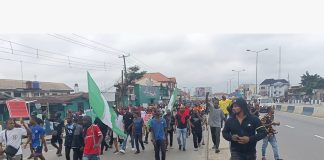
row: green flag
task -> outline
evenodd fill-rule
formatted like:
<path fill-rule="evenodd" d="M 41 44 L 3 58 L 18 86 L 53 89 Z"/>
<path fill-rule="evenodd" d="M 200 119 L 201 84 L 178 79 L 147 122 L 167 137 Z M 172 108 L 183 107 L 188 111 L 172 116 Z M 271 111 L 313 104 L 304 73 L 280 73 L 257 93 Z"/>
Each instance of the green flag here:
<path fill-rule="evenodd" d="M 113 108 L 109 106 L 107 101 L 100 91 L 94 80 L 92 78 L 88 71 L 87 73 L 88 85 L 89 98 L 90 106 L 91 106 L 93 111 L 100 120 L 109 127 L 118 135 L 124 137 L 126 137 L 126 134 L 117 126 L 116 121 L 117 116 Z"/>
<path fill-rule="evenodd" d="M 167 107 L 167 110 L 173 111 L 172 110 L 177 97 L 177 93 L 178 89 L 176 88 L 175 87 L 171 97 Z"/>

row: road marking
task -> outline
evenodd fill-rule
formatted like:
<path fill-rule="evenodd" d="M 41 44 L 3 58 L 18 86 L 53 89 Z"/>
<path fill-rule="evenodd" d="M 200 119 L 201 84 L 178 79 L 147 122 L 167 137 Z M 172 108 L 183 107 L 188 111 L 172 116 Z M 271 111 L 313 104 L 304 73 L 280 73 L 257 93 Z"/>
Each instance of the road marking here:
<path fill-rule="evenodd" d="M 322 137 L 318 135 L 313 135 L 316 137 L 324 140 L 324 137 Z"/>
<path fill-rule="evenodd" d="M 291 128 L 295 128 L 295 127 L 287 125 L 285 125 L 286 127 Z"/>

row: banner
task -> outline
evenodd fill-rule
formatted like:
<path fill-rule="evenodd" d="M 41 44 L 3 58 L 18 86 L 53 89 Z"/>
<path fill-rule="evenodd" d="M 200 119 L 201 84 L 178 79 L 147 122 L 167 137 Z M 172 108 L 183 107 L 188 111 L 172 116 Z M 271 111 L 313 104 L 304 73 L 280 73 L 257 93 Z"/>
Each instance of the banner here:
<path fill-rule="evenodd" d="M 26 101 L 18 99 L 14 99 L 10 100 L 7 100 L 6 103 L 9 113 L 9 116 L 12 118 L 21 118 L 19 117 L 27 118 L 29 117 L 29 113 L 26 105 Z"/>

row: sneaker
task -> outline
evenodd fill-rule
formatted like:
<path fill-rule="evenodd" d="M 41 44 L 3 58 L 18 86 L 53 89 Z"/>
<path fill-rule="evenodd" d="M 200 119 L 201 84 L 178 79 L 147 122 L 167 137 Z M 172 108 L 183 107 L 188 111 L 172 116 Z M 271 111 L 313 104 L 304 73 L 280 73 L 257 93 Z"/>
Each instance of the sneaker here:
<path fill-rule="evenodd" d="M 194 148 L 194 151 L 198 151 L 198 148 Z"/>
<path fill-rule="evenodd" d="M 120 152 L 116 150 L 113 152 L 115 154 Z"/>
<path fill-rule="evenodd" d="M 141 151 L 137 151 L 133 154 L 139 154 L 140 152 Z"/>
<path fill-rule="evenodd" d="M 125 154 L 125 150 L 121 149 L 123 150 L 118 151 L 121 153 Z"/>
<path fill-rule="evenodd" d="M 143 152 L 145 149 L 144 145 L 142 148 Z"/>
<path fill-rule="evenodd" d="M 198 147 L 201 147 L 201 144 L 199 142 Z"/>
<path fill-rule="evenodd" d="M 185 147 L 183 147 L 183 151 L 186 151 Z"/>
<path fill-rule="evenodd" d="M 217 149 L 216 148 L 215 153 L 219 153 L 220 151 L 221 150 Z"/>
<path fill-rule="evenodd" d="M 181 145 L 179 145 L 179 150 L 181 150 Z"/>
<path fill-rule="evenodd" d="M 132 147 L 132 151 L 135 151 L 137 149 L 133 148 Z"/>
<path fill-rule="evenodd" d="M 58 153 L 57 156 L 60 157 L 63 155 L 60 153 Z"/>
<path fill-rule="evenodd" d="M 212 149 L 216 149 L 216 148 L 215 144 L 212 148 Z"/>
<path fill-rule="evenodd" d="M 202 141 L 202 145 L 205 145 L 204 141 L 203 143 Z"/>

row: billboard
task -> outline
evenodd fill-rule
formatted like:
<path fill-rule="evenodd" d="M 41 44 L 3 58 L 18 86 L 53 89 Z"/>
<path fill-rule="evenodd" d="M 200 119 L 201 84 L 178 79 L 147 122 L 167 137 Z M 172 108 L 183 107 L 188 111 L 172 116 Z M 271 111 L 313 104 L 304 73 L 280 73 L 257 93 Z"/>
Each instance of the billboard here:
<path fill-rule="evenodd" d="M 198 87 L 196 88 L 195 89 L 195 96 L 198 97 L 205 97 L 207 92 L 212 93 L 212 88 L 210 87 Z"/>

